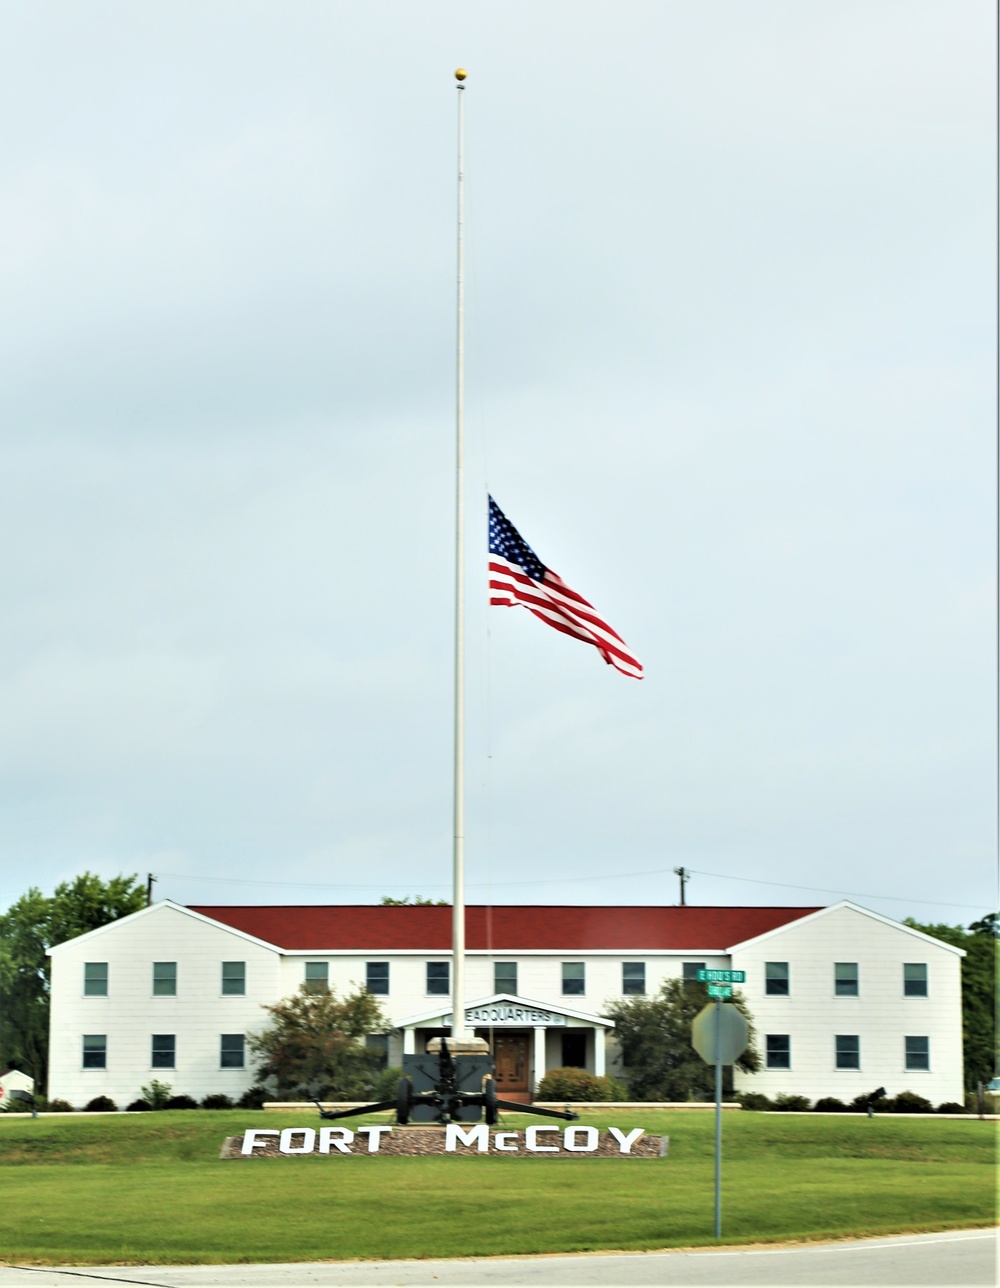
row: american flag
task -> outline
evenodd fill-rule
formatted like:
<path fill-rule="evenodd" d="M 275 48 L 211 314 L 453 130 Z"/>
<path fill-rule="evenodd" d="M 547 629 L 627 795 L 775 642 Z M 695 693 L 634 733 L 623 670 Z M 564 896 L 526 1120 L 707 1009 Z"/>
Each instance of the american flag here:
<path fill-rule="evenodd" d="M 595 646 L 607 662 L 626 675 L 638 679 L 643 678 L 643 668 L 617 633 L 597 615 L 592 605 L 545 566 L 490 497 L 489 502 L 489 570 L 490 604 L 502 606 L 523 606 L 554 628 Z"/>

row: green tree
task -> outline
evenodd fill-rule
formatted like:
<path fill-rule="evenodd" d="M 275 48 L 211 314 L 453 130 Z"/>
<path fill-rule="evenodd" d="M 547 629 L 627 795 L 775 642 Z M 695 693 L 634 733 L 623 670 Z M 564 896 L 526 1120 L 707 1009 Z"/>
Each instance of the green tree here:
<path fill-rule="evenodd" d="M 922 924 L 911 918 L 905 919 L 904 924 L 966 951 L 966 956 L 962 959 L 961 968 L 964 1076 L 966 1090 L 973 1090 L 979 1082 L 986 1084 L 1000 1067 L 1000 1050 L 997 1043 L 997 940 L 1000 935 L 1000 917 L 992 913 L 972 923 L 966 928 L 941 924 Z"/>
<path fill-rule="evenodd" d="M 432 899 L 418 895 L 414 897 L 406 896 L 402 898 L 396 898 L 389 896 L 383 896 L 380 900 L 381 906 L 451 906 L 449 900 L 443 899 Z"/>
<path fill-rule="evenodd" d="M 630 1092 L 635 1099 L 680 1101 L 711 1098 L 714 1094 L 714 1068 L 704 1062 L 691 1045 L 691 1025 L 696 1016 L 710 1000 L 705 984 L 672 978 L 664 982 L 658 994 L 648 997 L 632 996 L 613 1003 L 604 1012 L 614 1022 Z M 747 1047 L 736 1066 L 746 1072 L 755 1072 L 760 1066 L 753 1022 L 742 995 L 734 990 L 732 1001 L 748 1022 L 749 1038 Z M 727 1071 L 726 1082 L 731 1084 L 731 1074 Z"/>
<path fill-rule="evenodd" d="M 32 1075 L 40 1091 L 47 1086 L 50 971 L 49 948 L 136 911 L 145 905 L 145 890 L 137 875 L 115 877 L 106 882 L 88 871 L 69 882 L 62 882 L 49 897 L 33 886 L 0 916 L 0 1060 Z"/>
<path fill-rule="evenodd" d="M 248 1037 L 249 1046 L 256 1058 L 258 1079 L 275 1078 L 279 1097 L 302 1093 L 312 1098 L 347 1099 L 366 1095 L 372 1087 L 379 1055 L 366 1049 L 364 1039 L 367 1034 L 385 1032 L 391 1027 L 376 998 L 363 987 L 339 1000 L 334 990 L 328 988 L 312 991 L 303 983 L 295 994 L 265 1008 L 272 1018 L 272 1024 L 260 1034 Z"/>

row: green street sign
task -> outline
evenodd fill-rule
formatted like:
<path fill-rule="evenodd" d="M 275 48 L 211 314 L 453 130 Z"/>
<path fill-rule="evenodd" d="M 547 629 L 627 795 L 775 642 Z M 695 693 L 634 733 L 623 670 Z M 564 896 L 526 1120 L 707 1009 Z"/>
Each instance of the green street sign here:
<path fill-rule="evenodd" d="M 746 979 L 746 973 L 740 970 L 706 969 L 697 970 L 697 981 L 711 983 L 744 983 Z"/>
<path fill-rule="evenodd" d="M 707 989 L 709 996 L 716 998 L 728 998 L 732 996 L 732 986 L 727 984 L 722 984 L 710 983 Z"/>

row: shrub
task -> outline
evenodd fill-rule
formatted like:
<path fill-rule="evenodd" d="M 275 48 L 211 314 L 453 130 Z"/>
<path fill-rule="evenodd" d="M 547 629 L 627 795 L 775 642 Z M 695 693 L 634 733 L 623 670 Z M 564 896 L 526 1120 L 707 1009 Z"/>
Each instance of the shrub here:
<path fill-rule="evenodd" d="M 180 1094 L 171 1097 L 164 1103 L 164 1109 L 169 1110 L 187 1110 L 199 1108 L 198 1102 L 191 1097 L 185 1094 Z"/>
<path fill-rule="evenodd" d="M 224 1094 L 211 1094 L 204 1097 L 201 1102 L 201 1108 L 211 1110 L 226 1110 L 234 1108 L 234 1103 L 231 1098 Z"/>
<path fill-rule="evenodd" d="M 792 1095 L 778 1094 L 774 1100 L 774 1110 L 784 1112 L 807 1112 L 812 1104 L 808 1098 L 800 1095 Z"/>
<path fill-rule="evenodd" d="M 936 1112 L 939 1114 L 965 1114 L 965 1107 L 955 1102 L 945 1102 L 939 1105 Z"/>
<path fill-rule="evenodd" d="M 848 1112 L 848 1106 L 843 1102 L 837 1098 L 833 1097 L 822 1097 L 817 1101 L 813 1107 L 814 1112 Z"/>
<path fill-rule="evenodd" d="M 265 1087 L 255 1086 L 248 1089 L 242 1094 L 237 1102 L 237 1108 L 257 1110 L 262 1109 L 264 1102 L 273 1099 L 272 1095 Z"/>
<path fill-rule="evenodd" d="M 764 1093 L 746 1092 L 736 1093 L 735 1098 L 741 1105 L 743 1110 L 763 1112 L 772 1110 L 774 1107 L 770 1099 Z"/>
<path fill-rule="evenodd" d="M 74 1107 L 68 1102 L 60 1098 L 56 1098 L 47 1102 L 44 1112 L 74 1112 Z"/>
<path fill-rule="evenodd" d="M 930 1101 L 916 1093 L 906 1090 L 901 1092 L 883 1106 L 884 1112 L 901 1113 L 933 1113 L 934 1109 Z"/>
<path fill-rule="evenodd" d="M 145 1112 L 150 1111 L 152 1107 L 147 1100 L 141 1098 L 133 1101 L 127 1107 L 127 1112 Z"/>
<path fill-rule="evenodd" d="M 872 1093 L 865 1093 L 853 1098 L 848 1107 L 848 1111 L 866 1113 L 870 1102 L 873 1109 L 877 1109 L 882 1112 L 887 1112 L 890 1102 L 884 1099 L 884 1090 L 881 1095 L 877 1096 Z"/>
<path fill-rule="evenodd" d="M 85 1111 L 90 1112 L 117 1112 L 118 1108 L 117 1104 L 107 1096 L 101 1095 L 93 1098 L 86 1104 Z"/>
<path fill-rule="evenodd" d="M 170 1096 L 172 1085 L 153 1079 L 149 1085 L 140 1087 L 141 1097 L 146 1101 L 151 1109 L 156 1111 L 164 1109 Z"/>
<path fill-rule="evenodd" d="M 608 1095 L 607 1100 L 614 1102 L 626 1102 L 631 1100 L 630 1089 L 626 1083 L 613 1075 L 605 1075 L 604 1080 L 607 1085 Z"/>
<path fill-rule="evenodd" d="M 403 1075 L 403 1071 L 400 1067 L 389 1066 L 378 1073 L 372 1092 L 373 1101 L 380 1101 L 395 1100 L 398 1084 Z"/>
<path fill-rule="evenodd" d="M 627 1097 L 627 1090 L 619 1080 L 592 1074 L 583 1069 L 565 1067 L 549 1070 L 541 1081 L 537 1093 L 537 1099 L 544 1101 L 563 1101 L 604 1102 Z"/>

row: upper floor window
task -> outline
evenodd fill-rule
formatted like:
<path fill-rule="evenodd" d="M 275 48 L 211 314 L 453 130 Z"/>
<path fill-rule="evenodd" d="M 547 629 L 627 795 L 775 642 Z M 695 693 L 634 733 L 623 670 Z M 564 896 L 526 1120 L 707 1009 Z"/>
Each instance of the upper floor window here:
<path fill-rule="evenodd" d="M 583 995 L 585 991 L 585 964 L 581 962 L 563 962 L 562 967 L 562 995 Z"/>
<path fill-rule="evenodd" d="M 84 967 L 84 996 L 108 996 L 108 962 L 85 962 Z"/>
<path fill-rule="evenodd" d="M 223 995 L 246 995 L 246 964 L 242 961 L 222 962 L 221 979 L 221 991 Z"/>
<path fill-rule="evenodd" d="M 925 1036 L 905 1036 L 905 1066 L 908 1071 L 929 1071 L 930 1066 L 929 1057 L 929 1038 Z"/>
<path fill-rule="evenodd" d="M 175 1068 L 176 1044 L 176 1037 L 172 1034 L 153 1034 L 151 1040 L 151 1067 L 155 1069 L 171 1069 Z"/>
<path fill-rule="evenodd" d="M 622 991 L 624 995 L 644 995 L 646 991 L 646 964 L 642 962 L 624 962 L 622 968 Z"/>
<path fill-rule="evenodd" d="M 322 992 L 328 990 L 329 970 L 329 964 L 325 962 L 305 962 L 304 979 L 307 992 Z"/>
<path fill-rule="evenodd" d="M 835 967 L 835 996 L 857 996 L 859 992 L 858 964 L 854 962 L 836 962 Z"/>
<path fill-rule="evenodd" d="M 369 992 L 375 995 L 389 995 L 389 962 L 366 962 L 366 986 Z"/>
<path fill-rule="evenodd" d="M 692 983 L 698 982 L 698 972 L 707 968 L 705 962 L 685 961 L 682 966 L 682 976 L 684 981 Z"/>
<path fill-rule="evenodd" d="M 177 992 L 177 962 L 153 962 L 152 991 L 154 996 L 175 996 Z"/>
<path fill-rule="evenodd" d="M 785 996 L 790 994 L 790 983 L 789 962 L 765 962 L 765 991 L 767 995 Z"/>
<path fill-rule="evenodd" d="M 768 1034 L 766 1038 L 766 1068 L 783 1069 L 790 1069 L 790 1036 L 786 1034 L 782 1035 Z"/>
<path fill-rule="evenodd" d="M 904 996 L 917 996 L 926 997 L 928 993 L 928 975 L 926 963 L 904 963 L 903 967 L 904 987 Z"/>
<path fill-rule="evenodd" d="M 87 1069 L 105 1069 L 107 1065 L 107 1035 L 84 1034 L 82 1042 L 82 1068 Z"/>
<path fill-rule="evenodd" d="M 835 1061 L 837 1069 L 851 1069 L 856 1070 L 860 1068 L 860 1041 L 858 1035 L 835 1035 Z"/>
<path fill-rule="evenodd" d="M 244 1034 L 220 1034 L 220 1068 L 245 1068 L 245 1041 Z"/>
<path fill-rule="evenodd" d="M 426 990 L 428 994 L 439 995 L 447 995 L 450 991 L 450 962 L 427 962 L 426 967 Z"/>
<path fill-rule="evenodd" d="M 494 962 L 494 992 L 516 995 L 518 984 L 518 971 L 516 962 Z"/>

